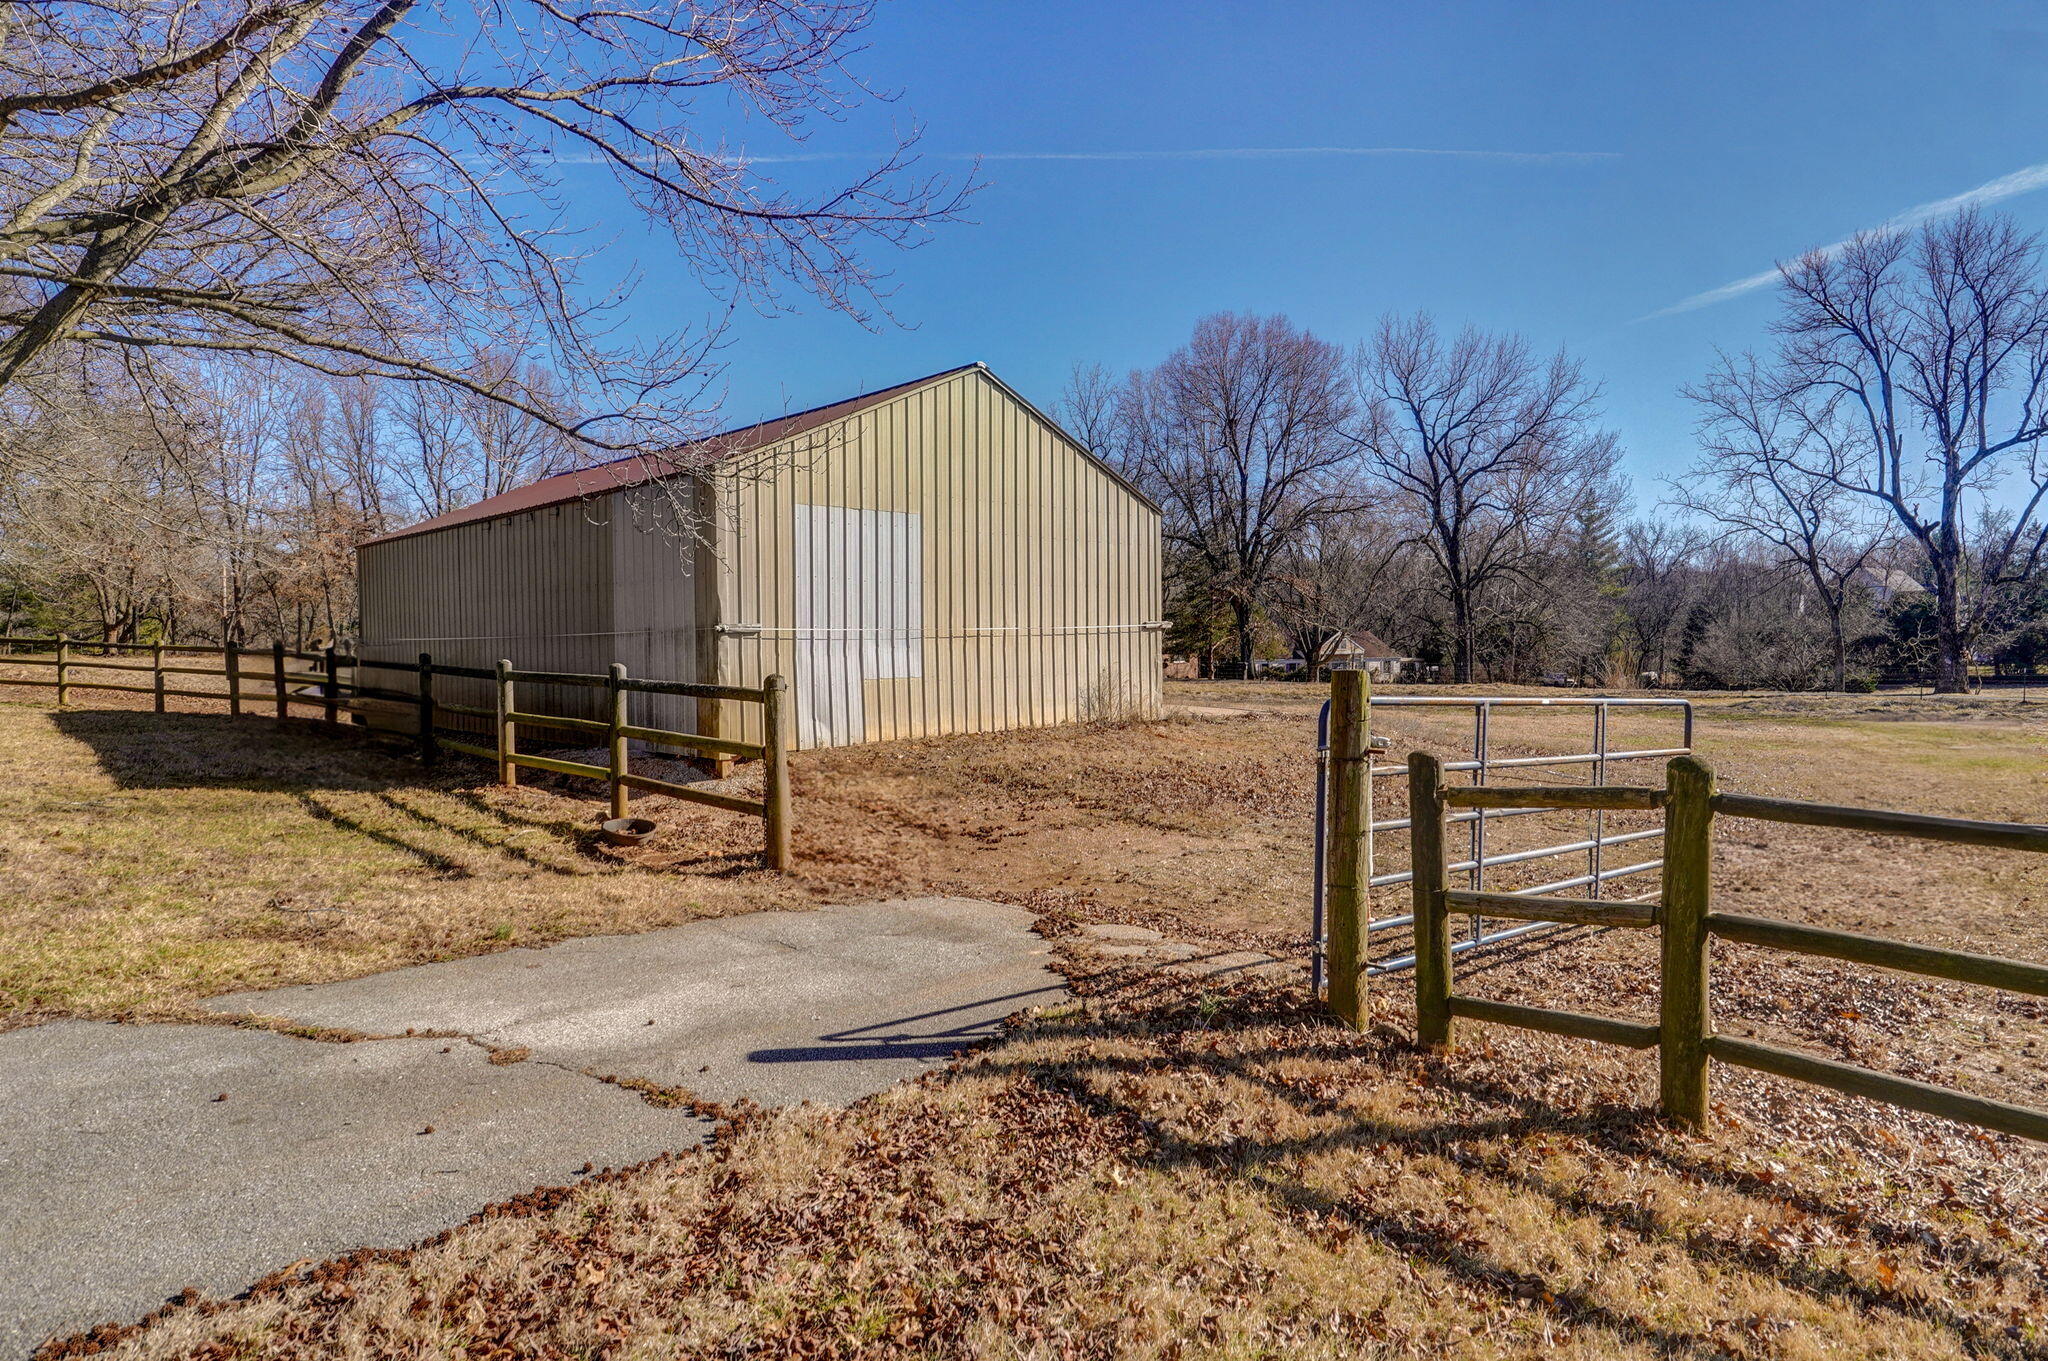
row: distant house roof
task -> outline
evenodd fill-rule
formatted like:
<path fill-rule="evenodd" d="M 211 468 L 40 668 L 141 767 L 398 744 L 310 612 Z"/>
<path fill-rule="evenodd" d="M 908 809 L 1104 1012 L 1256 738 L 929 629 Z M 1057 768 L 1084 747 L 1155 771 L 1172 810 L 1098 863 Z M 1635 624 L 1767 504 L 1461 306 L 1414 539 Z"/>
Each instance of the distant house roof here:
<path fill-rule="evenodd" d="M 1909 571 L 1898 567 L 1878 568 L 1866 565 L 1858 570 L 1858 576 L 1866 584 L 1883 596 L 1892 597 L 1903 595 L 1931 593 L 1930 588 Z"/>
<path fill-rule="evenodd" d="M 851 398 L 709 436 L 661 454 L 640 454 L 551 476 L 458 509 L 365 541 L 367 546 L 467 523 L 492 519 L 562 504 L 644 483 L 770 445 L 852 415 L 935 380 L 980 367 L 979 363 L 963 365 Z"/>
<path fill-rule="evenodd" d="M 1373 660 L 1404 660 L 1399 653 L 1370 631 L 1358 631 L 1342 635 L 1330 645 L 1331 649 Z"/>

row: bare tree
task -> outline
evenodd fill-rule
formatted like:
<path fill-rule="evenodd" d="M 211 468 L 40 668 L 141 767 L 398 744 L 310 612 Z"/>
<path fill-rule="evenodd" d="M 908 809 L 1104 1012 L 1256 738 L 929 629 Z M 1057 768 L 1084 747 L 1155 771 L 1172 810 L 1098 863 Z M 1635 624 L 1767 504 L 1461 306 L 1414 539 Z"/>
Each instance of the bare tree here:
<path fill-rule="evenodd" d="M 1785 389 L 1748 354 L 1738 360 L 1726 357 L 1705 382 L 1684 392 L 1703 411 L 1698 431 L 1703 453 L 1701 464 L 1677 484 L 1677 504 L 1727 531 L 1762 544 L 1779 564 L 1797 573 L 1817 599 L 1829 625 L 1834 689 L 1846 688 L 1848 675 L 1847 615 L 1863 571 L 1888 535 L 1868 504 L 1828 471 L 1851 461 L 1859 432 L 1854 423 L 1842 424 L 1839 403 L 1819 409 Z"/>
<path fill-rule="evenodd" d="M 1357 380 L 1366 415 L 1360 439 L 1374 468 L 1412 521 L 1411 539 L 1431 556 L 1450 617 L 1455 680 L 1473 680 L 1481 616 L 1490 588 L 1511 577 L 1528 574 L 1592 503 L 1611 496 L 1607 484 L 1618 457 L 1614 436 L 1596 427 L 1598 392 L 1562 352 L 1540 361 L 1518 335 L 1488 335 L 1469 328 L 1447 343 L 1427 315 L 1385 319 L 1358 359 Z"/>
<path fill-rule="evenodd" d="M 2003 588 L 2035 571 L 2048 543 L 2048 522 L 2040 515 L 2048 484 L 2040 441 L 2048 434 L 2048 291 L 2041 280 L 2041 242 L 2006 218 L 1971 211 L 1915 231 L 1865 233 L 1837 250 L 1816 251 L 1781 266 L 1783 313 L 1775 328 L 1783 339 L 1766 395 L 1811 432 L 1783 461 L 1791 471 L 1861 497 L 1893 521 L 1924 556 L 1936 602 L 1936 690 L 1966 691 L 1970 652 Z M 2010 513 L 1983 513 L 1997 501 Z"/>
<path fill-rule="evenodd" d="M 1825 686 L 1829 675 L 1830 645 L 1826 629 L 1810 608 L 1811 592 L 1803 576 L 1759 540 L 1732 535 L 1708 543 L 1700 553 L 1697 587 L 1687 614 L 1676 662 L 1688 685 L 1801 691 Z"/>
<path fill-rule="evenodd" d="M 1064 428 L 1092 452 L 1106 455 L 1114 451 L 1120 440 L 1121 402 L 1124 389 L 1103 365 L 1077 362 L 1071 366 L 1069 378 L 1054 412 Z"/>
<path fill-rule="evenodd" d="M 1696 586 L 1695 573 L 1703 536 L 1694 527 L 1660 518 L 1628 524 L 1620 537 L 1623 625 L 1639 671 L 1646 665 L 1661 679 L 1668 667 L 1675 630 L 1691 604 Z"/>
<path fill-rule="evenodd" d="M 585 288 L 576 212 L 561 191 L 561 167 L 585 162 L 611 174 L 710 289 L 771 304 L 785 283 L 867 321 L 880 305 L 867 246 L 914 244 L 925 227 L 954 213 L 960 195 L 913 173 L 908 139 L 868 168 L 814 195 L 784 191 L 763 176 L 763 162 L 724 145 L 707 109 L 737 108 L 789 136 L 870 94 L 842 71 L 872 13 L 869 0 L 450 0 L 0 0 L 0 390 L 31 373 L 59 347 L 271 355 L 333 375 L 426 382 L 512 407 L 593 447 L 632 451 L 665 447 L 690 433 L 713 330 L 639 346 L 611 335 L 621 294 Z M 568 412 L 523 381 L 479 379 L 473 335 L 496 336 L 512 317 L 591 402 Z"/>
<path fill-rule="evenodd" d="M 1184 569 L 1199 577 L 1198 590 L 1229 607 L 1239 662 L 1249 669 L 1255 652 L 1255 623 L 1284 554 L 1300 545 L 1320 526 L 1364 507 L 1369 500 L 1346 426 L 1354 414 L 1340 349 L 1281 318 L 1216 314 L 1198 321 L 1193 338 L 1154 370 L 1133 375 L 1119 402 L 1117 463 L 1164 508 L 1164 532 Z"/>
<path fill-rule="evenodd" d="M 1292 652 L 1311 670 L 1336 640 L 1369 627 L 1383 612 L 1382 586 L 1404 545 L 1389 526 L 1368 512 L 1331 519 L 1284 550 L 1272 578 L 1267 613 L 1286 635 Z"/>
<path fill-rule="evenodd" d="M 401 437 L 392 439 L 386 467 L 394 485 L 417 515 L 430 518 L 576 465 L 575 445 L 556 428 L 494 395 L 506 386 L 547 394 L 558 410 L 570 407 L 557 379 L 537 366 L 522 362 L 515 351 L 494 350 L 484 353 L 469 370 L 481 391 L 412 384 L 391 405 Z"/>

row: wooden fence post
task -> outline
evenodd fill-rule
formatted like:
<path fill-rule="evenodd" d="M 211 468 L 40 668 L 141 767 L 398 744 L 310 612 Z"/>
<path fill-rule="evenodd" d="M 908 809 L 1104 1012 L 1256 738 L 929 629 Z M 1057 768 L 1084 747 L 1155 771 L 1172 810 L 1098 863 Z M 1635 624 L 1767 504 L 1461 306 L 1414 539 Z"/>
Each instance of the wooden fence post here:
<path fill-rule="evenodd" d="M 336 650 L 331 644 L 324 648 L 323 659 L 324 682 L 323 689 L 324 700 L 323 711 L 324 722 L 331 728 L 338 726 L 338 667 Z"/>
<path fill-rule="evenodd" d="M 226 641 L 223 649 L 224 667 L 227 680 L 231 716 L 238 716 L 242 713 L 241 697 L 240 646 L 232 641 Z"/>
<path fill-rule="evenodd" d="M 1369 999 L 1364 962 L 1365 929 L 1369 906 L 1367 839 L 1369 760 L 1369 691 L 1363 670 L 1340 670 L 1332 673 L 1329 779 L 1330 834 L 1327 846 L 1327 911 L 1328 1007 L 1336 1017 L 1355 1028 L 1363 1030 L 1369 1019 Z"/>
<path fill-rule="evenodd" d="M 166 713 L 166 684 L 164 668 L 164 649 L 162 643 L 153 645 L 152 653 L 153 691 L 154 713 L 161 714 Z"/>
<path fill-rule="evenodd" d="M 1711 1027 L 1707 915 L 1711 908 L 1712 802 L 1716 785 L 1711 767 L 1694 756 L 1674 758 L 1667 767 L 1666 822 L 1661 910 L 1660 1101 L 1665 1117 L 1695 1129 L 1705 1125 L 1709 1095 L 1707 1040 Z"/>
<path fill-rule="evenodd" d="M 610 665 L 608 736 L 609 775 L 612 819 L 622 819 L 628 815 L 629 791 L 622 781 L 628 770 L 627 741 L 623 731 L 627 723 L 627 691 L 624 685 L 628 673 L 624 663 L 615 662 Z"/>
<path fill-rule="evenodd" d="M 498 768 L 498 782 L 501 786 L 514 787 L 517 783 L 517 768 L 512 759 L 516 752 L 516 727 L 510 716 L 514 711 L 514 684 L 511 677 L 512 667 L 509 660 L 501 659 L 496 664 L 496 740 Z"/>
<path fill-rule="evenodd" d="M 787 763 L 787 729 L 785 713 L 786 681 L 780 673 L 766 677 L 762 710 L 764 734 L 764 829 L 766 854 L 770 867 L 779 873 L 788 871 L 791 865 L 790 796 Z"/>
<path fill-rule="evenodd" d="M 67 706 L 69 702 L 68 674 L 70 641 L 68 633 L 59 632 L 58 639 L 56 667 L 57 703 L 60 708 Z"/>
<path fill-rule="evenodd" d="M 433 764 L 438 756 L 438 746 L 434 732 L 435 713 L 432 682 L 433 673 L 430 654 L 422 653 L 418 655 L 418 728 L 419 755 L 424 764 Z"/>
<path fill-rule="evenodd" d="M 288 717 L 288 692 L 286 676 L 284 649 L 281 639 L 274 639 L 272 650 L 272 675 L 274 691 L 275 719 L 281 726 Z"/>
<path fill-rule="evenodd" d="M 1444 898 L 1448 877 L 1445 837 L 1445 807 L 1442 796 L 1443 763 L 1437 756 L 1413 751 L 1408 760 L 1410 793 L 1409 814 L 1411 834 L 1417 1029 L 1418 1043 L 1434 1047 L 1449 1047 L 1454 1037 L 1450 1007 L 1453 956 L 1448 908 Z"/>

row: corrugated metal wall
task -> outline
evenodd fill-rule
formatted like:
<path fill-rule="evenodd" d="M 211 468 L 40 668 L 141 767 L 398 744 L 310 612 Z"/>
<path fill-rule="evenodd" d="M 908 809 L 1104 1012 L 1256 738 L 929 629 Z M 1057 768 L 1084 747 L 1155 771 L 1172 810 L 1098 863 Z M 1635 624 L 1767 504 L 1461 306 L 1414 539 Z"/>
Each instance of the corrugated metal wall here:
<path fill-rule="evenodd" d="M 745 457 L 723 491 L 732 509 L 721 551 L 719 672 L 728 683 L 753 685 L 775 670 L 790 678 L 801 746 L 1043 725 L 1121 715 L 1156 715 L 1161 702 L 1159 516 L 984 370 L 951 375 L 787 445 Z M 748 706 L 726 706 L 730 732 L 754 736 Z M 833 588 L 825 601 L 815 595 L 821 577 Z M 809 602 L 798 600 L 803 582 L 813 583 Z M 915 541 L 917 560 L 905 561 L 906 544 Z"/>
<path fill-rule="evenodd" d="M 695 547 L 690 537 L 669 531 L 677 519 L 660 495 L 621 489 L 576 502 L 367 545 L 358 552 L 362 657 L 411 661 L 424 652 L 443 664 L 491 669 L 501 657 L 520 669 L 602 674 L 617 660 L 641 677 L 688 680 L 697 676 L 698 631 L 694 576 L 686 564 Z M 516 697 L 521 708 L 570 716 L 601 717 L 601 692 L 581 687 L 527 686 Z M 632 715 L 635 722 L 689 732 L 696 723 L 691 700 L 634 695 Z M 494 688 L 487 682 L 437 677 L 438 698 L 483 707 L 494 702 Z M 412 680 L 396 673 L 375 673 L 367 683 L 409 690 Z M 449 726 L 484 729 L 487 723 L 448 717 Z"/>
<path fill-rule="evenodd" d="M 488 667 L 504 656 L 520 668 L 600 673 L 618 659 L 635 675 L 756 686 L 775 671 L 788 678 L 799 746 L 820 746 L 1158 713 L 1161 701 L 1159 516 L 984 369 L 961 371 L 773 447 L 734 458 L 681 512 L 709 529 L 709 543 L 693 551 L 663 491 L 627 488 L 588 500 L 368 545 L 360 553 L 363 656 L 410 660 L 422 650 L 456 665 Z M 760 740 L 757 706 L 635 697 L 633 719 L 643 724 Z M 596 715 L 597 692 L 563 689 L 520 699 L 560 714 Z M 489 703 L 487 684 L 446 681 L 436 691 L 460 703 Z"/>

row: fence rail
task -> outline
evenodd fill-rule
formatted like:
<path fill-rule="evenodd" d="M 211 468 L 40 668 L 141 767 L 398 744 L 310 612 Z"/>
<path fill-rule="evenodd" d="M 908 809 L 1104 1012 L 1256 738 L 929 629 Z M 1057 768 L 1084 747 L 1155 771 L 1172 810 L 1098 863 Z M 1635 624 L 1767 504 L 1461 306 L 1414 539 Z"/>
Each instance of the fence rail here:
<path fill-rule="evenodd" d="M 1408 758 L 1413 839 L 1414 966 L 1418 1041 L 1441 1048 L 1453 1043 L 1455 1019 L 1495 1023 L 1660 1052 L 1660 1105 L 1668 1117 L 1697 1128 L 1708 1116 L 1711 1063 L 1718 1061 L 2013 1135 L 2048 1142 L 2048 1113 L 1713 1031 L 1708 943 L 1713 938 L 2048 997 L 2048 966 L 1832 929 L 1712 910 L 1711 845 L 1716 817 L 1749 818 L 2020 851 L 2048 852 L 2048 826 L 1989 822 L 1717 793 L 1711 767 L 1690 756 L 1670 761 L 1663 790 L 1599 787 L 1506 790 L 1444 787 L 1447 762 L 1419 751 Z M 1444 846 L 1449 810 L 1498 795 L 1533 806 L 1564 809 L 1662 807 L 1667 815 L 1662 885 L 1655 905 L 1452 889 Z M 1450 917 L 1456 911 L 1660 932 L 1660 1005 L 1656 1024 L 1484 1000 L 1455 992 Z"/>
<path fill-rule="evenodd" d="M 69 705 L 73 691 L 95 691 L 152 695 L 154 712 L 166 713 L 169 698 L 224 700 L 235 717 L 256 706 L 267 706 L 279 720 L 287 716 L 293 704 L 320 709 L 326 722 L 337 723 L 339 700 L 346 686 L 338 677 L 339 669 L 355 662 L 331 649 L 314 652 L 287 650 L 279 642 L 264 650 L 228 645 L 144 644 L 77 640 L 62 634 L 52 637 L 0 637 L 0 664 L 18 667 L 46 667 L 54 673 L 51 679 L 11 676 L 0 679 L 3 685 L 56 689 L 59 706 Z M 222 690 L 203 690 L 170 684 L 168 677 L 211 677 L 225 682 Z M 148 686 L 91 678 L 94 672 L 149 675 Z M 119 652 L 146 652 L 148 661 L 110 661 L 94 657 Z M 219 657 L 217 665 L 177 665 L 177 660 L 199 657 Z M 17 655 L 23 646 L 47 651 L 50 655 Z M 318 669 L 295 669 L 292 663 L 315 664 Z M 249 692 L 246 681 L 268 688 Z"/>
<path fill-rule="evenodd" d="M 1469 711 L 1472 721 L 1470 758 L 1443 761 L 1441 770 L 1469 777 L 1471 783 L 1456 790 L 1457 809 L 1442 821 L 1463 828 L 1466 855 L 1446 868 L 1474 891 L 1486 890 L 1489 869 L 1556 857 L 1583 856 L 1584 872 L 1521 892 L 1535 895 L 1585 889 L 1590 898 L 1604 898 L 1608 884 L 1660 870 L 1662 858 L 1609 865 L 1608 849 L 1663 836 L 1662 827 L 1617 834 L 1607 830 L 1608 812 L 1657 810 L 1661 790 L 1616 790 L 1607 780 L 1615 764 L 1688 754 L 1692 746 L 1694 716 L 1691 701 L 1677 697 L 1372 695 L 1364 672 L 1336 671 L 1331 676 L 1332 698 L 1318 717 L 1315 798 L 1315 845 L 1311 901 L 1311 988 L 1320 996 L 1336 974 L 1360 970 L 1372 977 L 1414 968 L 1415 952 L 1364 960 L 1365 944 L 1375 935 L 1414 927 L 1412 911 L 1371 917 L 1355 929 L 1345 918 L 1351 905 L 1335 901 L 1338 874 L 1362 877 L 1365 904 L 1375 891 L 1410 884 L 1412 870 L 1374 871 L 1374 840 L 1381 833 L 1414 830 L 1412 817 L 1379 818 L 1374 814 L 1375 786 L 1383 779 L 1406 774 L 1405 765 L 1363 763 L 1357 784 L 1337 788 L 1338 775 L 1350 780 L 1352 768 L 1338 753 L 1355 748 L 1369 753 L 1386 745 L 1369 734 L 1374 715 L 1383 710 Z M 1491 748 L 1492 717 L 1497 710 L 1536 711 L 1591 718 L 1589 749 L 1552 755 L 1495 756 Z M 1564 843 L 1505 853 L 1488 851 L 1488 830 L 1505 819 L 1548 813 L 1563 807 L 1588 814 L 1587 835 Z M 1486 912 L 1470 913 L 1468 933 L 1449 948 L 1459 955 L 1560 930 L 1573 923 L 1544 919 L 1488 929 Z M 1615 746 L 1610 719 L 1615 712 L 1679 719 L 1678 743 L 1638 747 Z M 1498 771 L 1586 770 L 1590 782 L 1570 792 L 1574 802 L 1558 804 L 1559 787 L 1491 784 Z M 1361 804 L 1359 836 L 1352 841 L 1336 826 L 1351 801 Z M 1356 687 L 1358 698 L 1345 700 L 1346 687 Z M 1340 992 L 1330 986 L 1333 1010 Z M 1522 797 L 1532 787 L 1541 798 Z"/>
<path fill-rule="evenodd" d="M 263 651 L 231 645 L 183 645 L 82 642 L 60 635 L 50 638 L 0 638 L 0 664 L 53 669 L 54 679 L 0 676 L 0 684 L 55 689 L 58 706 L 69 705 L 73 690 L 150 694 L 155 712 L 164 713 L 171 697 L 225 701 L 232 717 L 266 706 L 280 723 L 289 718 L 292 705 L 316 709 L 329 727 L 340 727 L 342 707 L 363 708 L 362 701 L 394 706 L 409 721 L 420 758 L 432 763 L 444 749 L 494 762 L 502 785 L 515 786 L 520 768 L 600 781 L 608 786 L 612 818 L 628 817 L 631 791 L 654 793 L 763 819 L 765 860 L 779 872 L 792 865 L 786 688 L 783 677 L 771 676 L 758 688 L 632 677 L 617 663 L 607 675 L 520 670 L 503 660 L 493 670 L 436 663 L 428 653 L 412 661 L 365 659 L 327 648 L 317 652 L 286 650 L 280 642 Z M 763 798 L 750 799 L 632 772 L 628 743 L 635 740 L 726 758 L 737 756 L 760 760 L 764 774 Z M 633 693 L 760 705 L 764 740 L 757 743 L 630 723 L 628 697 Z M 608 697 L 603 720 L 522 710 L 515 702 L 520 684 L 602 689 Z M 608 758 L 603 766 L 520 751 L 517 733 L 522 725 L 603 737 Z M 488 682 L 495 688 L 491 707 L 454 702 L 435 696 L 436 677 Z M 474 734 L 441 723 L 443 714 L 486 721 L 492 745 L 470 740 Z M 78 672 L 149 673 L 153 683 L 141 685 L 77 677 Z M 365 670 L 414 676 L 410 690 L 364 683 Z M 221 691 L 172 686 L 166 677 L 207 676 L 224 682 Z M 89 651 L 148 651 L 149 663 L 95 660 Z M 217 666 L 178 665 L 175 658 L 219 657 Z M 18 647 L 47 649 L 51 656 L 15 655 Z M 253 658 L 269 661 L 262 670 L 246 669 Z M 293 662 L 317 664 L 317 669 L 294 669 Z M 245 681 L 268 688 L 249 691 Z"/>

